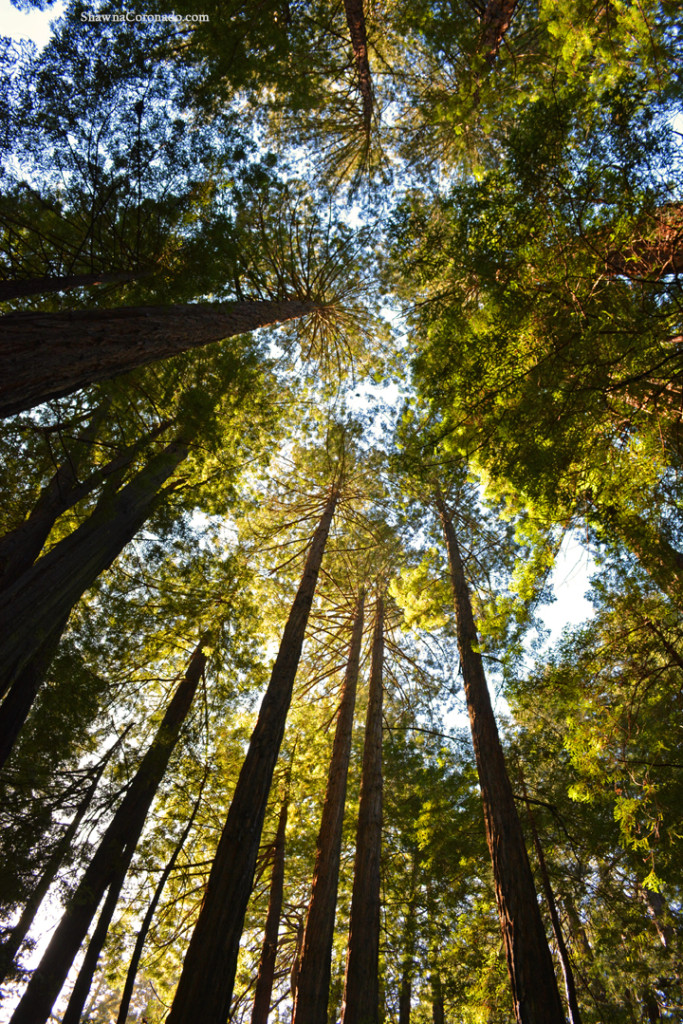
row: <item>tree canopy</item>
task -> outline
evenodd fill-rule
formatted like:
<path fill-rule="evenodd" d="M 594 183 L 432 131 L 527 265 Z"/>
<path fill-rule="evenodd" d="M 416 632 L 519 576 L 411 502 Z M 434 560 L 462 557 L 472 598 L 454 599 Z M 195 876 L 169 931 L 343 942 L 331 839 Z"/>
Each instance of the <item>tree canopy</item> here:
<path fill-rule="evenodd" d="M 422 0 L 288 0 L 111 4 L 69 0 L 46 46 L 0 39 L 0 368 L 0 665 L 0 960 L 4 1019 L 16 1024 L 133 1022 L 415 1024 L 654 1024 L 683 1014 L 682 804 L 683 645 L 683 25 L 674 0 Z M 569 624 L 551 643 L 543 623 L 558 553 L 568 542 L 590 558 L 592 617 Z M 16 0 L 22 10 L 49 8 L 43 0 Z"/>

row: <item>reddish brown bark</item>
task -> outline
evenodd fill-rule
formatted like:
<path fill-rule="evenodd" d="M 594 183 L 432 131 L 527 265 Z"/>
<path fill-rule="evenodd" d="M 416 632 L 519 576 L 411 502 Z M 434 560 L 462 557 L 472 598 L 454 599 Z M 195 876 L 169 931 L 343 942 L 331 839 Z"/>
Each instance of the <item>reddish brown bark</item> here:
<path fill-rule="evenodd" d="M 352 627 L 351 641 L 336 726 L 324 805 L 318 837 L 311 898 L 309 904 L 297 977 L 293 1024 L 326 1024 L 331 970 L 331 961 L 348 771 L 351 749 L 356 694 L 364 620 L 364 593 L 358 599 Z"/>
<path fill-rule="evenodd" d="M 498 52 L 504 36 L 510 25 L 519 0 L 489 0 L 481 19 L 481 33 L 479 45 L 479 50 L 491 60 L 495 58 Z"/>
<path fill-rule="evenodd" d="M 362 0 L 344 0 L 344 7 L 352 45 L 359 90 L 362 99 L 363 123 L 366 133 L 370 132 L 372 119 L 373 105 L 373 99 L 372 80 L 368 56 L 367 36 L 364 9 Z"/>
<path fill-rule="evenodd" d="M 284 731 L 306 628 L 327 538 L 337 501 L 337 490 L 332 490 L 310 548 L 301 583 L 291 609 L 274 666 L 235 791 L 211 871 L 202 907 L 192 936 L 167 1024 L 196 1024 L 199 1006 L 202 1024 L 225 1024 L 230 1010 L 239 946 L 247 904 L 250 896 L 267 800 Z"/>
<path fill-rule="evenodd" d="M 276 835 L 272 850 L 273 862 L 268 909 L 264 933 L 264 939 L 256 984 L 254 1002 L 252 1011 L 251 1024 L 267 1024 L 273 987 L 278 946 L 279 928 L 283 903 L 285 864 L 285 842 L 288 812 L 288 795 L 285 795 L 281 807 Z"/>
<path fill-rule="evenodd" d="M 249 333 L 259 328 L 304 316 L 318 308 L 310 301 L 284 300 L 224 303 L 212 305 L 182 305 L 163 307 L 130 307 L 50 313 L 44 312 L 16 312 L 0 318 L 0 416 L 6 416 L 155 361 L 237 335 Z"/>
<path fill-rule="evenodd" d="M 347 960 L 341 1019 L 343 1024 L 379 1024 L 380 869 L 383 785 L 382 770 L 382 715 L 384 636 L 384 605 L 381 595 L 377 600 L 373 633 L 372 654 L 361 783 Z"/>
<path fill-rule="evenodd" d="M 487 841 L 492 863 L 497 904 L 505 948 L 515 1013 L 519 1024 L 566 1024 L 552 961 L 539 909 L 531 870 L 489 695 L 469 593 L 454 527 L 442 497 L 438 493 L 436 502 L 443 526 L 448 555 L 456 616 L 458 648 L 483 806 Z"/>
<path fill-rule="evenodd" d="M 104 893 L 127 869 L 142 831 L 149 808 L 155 796 L 204 670 L 206 659 L 200 644 L 193 653 L 185 675 L 175 692 L 155 736 L 79 884 L 67 903 L 63 916 L 11 1019 L 11 1024 L 45 1024 Z"/>

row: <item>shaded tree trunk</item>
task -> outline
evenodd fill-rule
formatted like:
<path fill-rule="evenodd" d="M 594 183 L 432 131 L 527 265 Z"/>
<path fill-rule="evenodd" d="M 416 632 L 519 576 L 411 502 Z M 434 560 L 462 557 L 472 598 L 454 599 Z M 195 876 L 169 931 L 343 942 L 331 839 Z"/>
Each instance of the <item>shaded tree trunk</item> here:
<path fill-rule="evenodd" d="M 66 275 L 57 277 L 44 276 L 33 278 L 0 281 L 0 301 L 7 301 L 30 295 L 51 293 L 64 291 L 77 287 L 90 287 L 102 284 L 112 284 L 125 283 L 136 279 L 139 275 L 133 272 L 120 272 L 116 273 L 86 273 Z"/>
<path fill-rule="evenodd" d="M 44 657 L 46 644 L 54 642 L 55 633 L 61 631 L 75 603 L 113 561 L 150 516 L 158 500 L 161 487 L 189 453 L 189 443 L 179 437 L 159 453 L 122 489 L 101 503 L 78 529 L 57 544 L 0 596 L 0 693 L 5 693 L 31 664 Z"/>
<path fill-rule="evenodd" d="M 140 960 L 145 942 L 164 889 L 193 826 L 197 814 L 200 806 L 204 787 L 208 774 L 206 770 L 201 785 L 189 819 L 173 852 L 160 877 L 151 900 L 140 927 L 126 977 L 118 1013 L 116 1024 L 126 1024 L 129 1009 Z"/>
<path fill-rule="evenodd" d="M 87 449 L 94 438 L 94 427 L 85 431 L 76 440 L 78 445 L 73 454 L 66 457 L 48 483 L 44 486 L 36 503 L 26 520 L 15 529 L 0 539 L 0 589 L 10 586 L 33 565 L 40 554 L 58 518 L 84 498 L 93 493 L 99 485 L 125 470 L 146 446 L 170 426 L 170 421 L 164 421 L 133 444 L 125 448 L 112 460 L 88 474 L 81 482 L 77 477 Z M 105 415 L 110 403 L 104 402 L 101 410 L 97 411 L 96 416 Z"/>
<path fill-rule="evenodd" d="M 363 114 L 363 123 L 366 133 L 370 132 L 372 120 L 373 100 L 372 80 L 368 57 L 367 36 L 363 0 L 344 0 L 344 7 L 351 40 L 358 83 L 359 91 L 361 95 Z"/>
<path fill-rule="evenodd" d="M 200 644 L 193 653 L 184 677 L 177 688 L 154 738 L 77 887 L 67 902 L 63 916 L 11 1019 L 11 1024 L 45 1024 L 80 946 L 83 941 L 105 891 L 120 878 L 124 877 L 142 831 L 146 817 L 177 741 L 205 667 L 206 659 Z"/>
<path fill-rule="evenodd" d="M 111 757 L 129 730 L 130 726 L 116 741 L 102 758 L 83 797 L 77 806 L 76 813 L 49 858 L 41 876 L 34 888 L 18 920 L 0 949 L 0 985 L 9 974 L 14 960 L 31 927 L 37 911 L 56 877 L 59 870 L 72 845 L 93 798 L 102 775 Z"/>
<path fill-rule="evenodd" d="M 203 1024 L 225 1024 L 230 1010 L 240 940 L 247 905 L 251 891 L 268 795 L 284 731 L 306 628 L 327 538 L 339 494 L 332 489 L 310 547 L 301 583 L 293 603 L 245 760 L 243 764 L 211 871 L 204 900 L 185 959 L 181 976 L 167 1024 L 195 1024 L 199 1006 Z"/>
<path fill-rule="evenodd" d="M 398 1024 L 410 1024 L 412 989 L 412 983 L 415 967 L 416 909 L 416 897 L 413 890 L 409 902 L 406 917 L 402 944 L 403 950 L 403 957 L 401 971 L 401 979 L 399 993 L 399 1017 Z M 415 860 L 413 868 L 413 882 L 415 882 L 417 871 L 417 860 Z"/>
<path fill-rule="evenodd" d="M 297 980 L 293 1024 L 326 1024 L 331 971 L 331 962 L 348 772 L 351 750 L 356 694 L 364 621 L 364 592 L 358 598 L 353 622 L 351 641 L 338 713 L 324 804 L 318 837 L 311 898 L 308 909 Z"/>
<path fill-rule="evenodd" d="M 360 795 L 346 971 L 342 1011 L 342 1024 L 379 1024 L 379 950 L 380 928 L 380 868 L 383 782 L 382 773 L 382 700 L 384 644 L 384 603 L 380 595 L 376 606 Z"/>
<path fill-rule="evenodd" d="M 431 976 L 430 981 L 432 1000 L 432 1018 L 433 1024 L 444 1024 L 445 1019 L 441 977 L 438 972 Z"/>
<path fill-rule="evenodd" d="M 546 863 L 535 820 L 527 794 L 525 781 L 522 776 L 521 781 L 529 824 L 539 865 L 544 890 L 563 974 L 570 1024 L 582 1024 L 582 1020 L 578 1000 L 575 982 L 568 951 L 564 938 L 554 895 L 547 869 Z"/>
<path fill-rule="evenodd" d="M 97 924 L 88 945 L 84 959 L 78 974 L 65 1011 L 60 1024 L 79 1024 L 92 983 L 97 964 L 106 940 L 109 928 L 120 894 L 126 874 L 128 864 L 134 851 L 134 846 L 129 855 L 124 854 L 125 868 L 123 864 L 116 876 L 111 882 L 98 918 Z"/>
<path fill-rule="evenodd" d="M 18 673 L 0 707 L 0 769 L 9 758 L 55 655 L 69 616 L 66 615 L 44 642 L 37 647 L 30 660 Z"/>
<path fill-rule="evenodd" d="M 288 809 L 288 793 L 282 802 L 276 835 L 272 850 L 273 862 L 268 910 L 266 918 L 264 939 L 256 984 L 254 1002 L 252 1011 L 251 1024 L 267 1024 L 270 1007 L 278 946 L 279 928 L 282 911 L 284 887 L 285 855 L 285 843 Z"/>
<path fill-rule="evenodd" d="M 490 700 L 467 584 L 453 524 L 441 495 L 437 493 L 436 502 L 443 526 L 449 562 L 456 617 L 458 647 L 483 806 L 487 841 L 492 862 L 497 905 L 505 947 L 515 1012 L 519 1024 L 565 1024 L 565 1018 L 538 904 L 531 870 Z"/>
<path fill-rule="evenodd" d="M 163 307 L 124 307 L 51 313 L 41 312 L 12 313 L 0 318 L 0 416 L 7 416 L 158 360 L 237 335 L 250 333 L 258 328 L 304 316 L 317 308 L 314 302 L 295 300 L 226 303 L 213 305 L 182 305 Z"/>

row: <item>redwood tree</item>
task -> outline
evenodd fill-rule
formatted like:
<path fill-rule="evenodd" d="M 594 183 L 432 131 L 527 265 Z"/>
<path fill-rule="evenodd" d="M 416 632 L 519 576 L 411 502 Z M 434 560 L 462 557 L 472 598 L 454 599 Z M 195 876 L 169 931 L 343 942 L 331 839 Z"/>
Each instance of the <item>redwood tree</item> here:
<path fill-rule="evenodd" d="M 301 317 L 316 310 L 316 302 L 301 300 L 259 300 L 209 305 L 184 305 L 149 307 L 128 307 L 60 312 L 16 312 L 0 318 L 0 416 L 7 416 L 158 360 L 237 335 L 249 333 L 259 328 Z"/>
<path fill-rule="evenodd" d="M 346 971 L 342 1009 L 342 1024 L 379 1024 L 380 863 L 382 818 L 382 716 L 384 637 L 384 600 L 380 595 L 377 600 L 373 632 L 372 655 L 363 757 L 359 811 Z"/>
<path fill-rule="evenodd" d="M 311 899 L 309 903 L 298 970 L 293 1018 L 293 1024 L 325 1024 L 330 987 L 331 961 L 348 771 L 351 749 L 356 693 L 364 620 L 364 592 L 360 593 L 356 606 L 349 652 L 336 726 L 326 792 L 317 844 Z"/>
<path fill-rule="evenodd" d="M 264 933 L 264 937 L 257 979 L 251 1020 L 252 1024 L 267 1024 L 270 1007 L 278 946 L 279 928 L 283 902 L 285 862 L 285 846 L 289 796 L 287 791 L 282 801 L 276 834 L 272 849 L 272 869 L 269 900 Z"/>
<path fill-rule="evenodd" d="M 104 893 L 113 885 L 118 884 L 131 860 L 144 825 L 149 808 L 156 794 L 205 668 L 206 659 L 201 642 L 193 653 L 186 672 L 175 692 L 155 736 L 110 824 L 107 828 L 78 885 L 68 901 L 62 918 L 11 1019 L 11 1024 L 45 1024 Z"/>
<path fill-rule="evenodd" d="M 458 647 L 484 813 L 486 836 L 492 863 L 498 912 L 504 941 L 515 1014 L 519 1024 L 566 1024 L 546 935 L 540 913 L 528 856 L 491 704 L 468 587 L 453 522 L 442 496 L 437 491 L 436 504 L 441 518 L 447 550 L 456 616 Z"/>
<path fill-rule="evenodd" d="M 10 692 L 0 708 L 0 733 L 6 737 L 3 746 L 6 754 L 28 712 L 74 604 L 114 560 L 151 515 L 159 500 L 162 486 L 189 453 L 189 442 L 183 437 L 177 437 L 159 453 L 127 484 L 112 496 L 105 495 L 88 519 L 75 531 L 61 541 L 14 583 L 3 591 L 0 601 L 0 623 L 4 632 L 0 647 L 0 693 Z"/>
<path fill-rule="evenodd" d="M 202 907 L 192 936 L 167 1024 L 195 1024 L 199 1007 L 203 1024 L 224 1024 L 229 1014 L 243 922 L 252 886 L 268 795 L 284 731 L 307 624 L 328 535 L 338 498 L 337 486 L 331 489 L 309 550 L 301 582 L 289 614 L 271 676 L 240 774 L 210 874 Z"/>

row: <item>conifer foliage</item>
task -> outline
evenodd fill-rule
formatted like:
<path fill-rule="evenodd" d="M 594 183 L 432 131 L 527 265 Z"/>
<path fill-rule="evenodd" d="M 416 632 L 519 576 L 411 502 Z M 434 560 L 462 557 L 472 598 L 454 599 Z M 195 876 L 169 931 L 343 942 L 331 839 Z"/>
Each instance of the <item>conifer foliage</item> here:
<path fill-rule="evenodd" d="M 3 1019 L 19 1024 L 227 1023 L 392 1024 L 653 1024 L 683 1015 L 682 737 L 683 381 L 680 9 L 668 0 L 517 2 L 370 0 L 132 0 L 125 10 L 72 0 L 43 48 L 1 40 L 0 339 L 0 959 Z M 542 627 L 567 550 L 591 566 L 592 615 L 582 622 L 558 589 L 565 631 L 551 642 Z"/>

